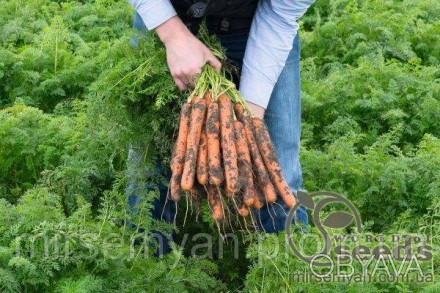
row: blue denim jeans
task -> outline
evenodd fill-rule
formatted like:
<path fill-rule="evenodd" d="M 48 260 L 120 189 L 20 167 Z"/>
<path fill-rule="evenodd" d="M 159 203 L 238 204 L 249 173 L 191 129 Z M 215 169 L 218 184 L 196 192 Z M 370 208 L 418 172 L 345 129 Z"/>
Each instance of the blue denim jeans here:
<path fill-rule="evenodd" d="M 302 173 L 299 158 L 301 123 L 300 70 L 300 44 L 299 35 L 294 39 L 293 48 L 288 57 L 286 64 L 279 77 L 272 94 L 264 117 L 285 177 L 290 187 L 295 191 L 302 189 Z M 290 208 L 279 198 L 276 204 L 266 205 L 260 210 L 253 210 L 259 228 L 269 233 L 278 232 L 284 230 L 285 221 Z M 218 35 L 222 45 L 226 50 L 227 57 L 234 62 L 237 67 L 241 69 L 249 32 L 222 33 Z M 166 188 L 162 188 L 160 197 L 155 204 L 153 216 L 163 209 L 166 198 Z M 297 223 L 307 226 L 308 222 L 308 216 L 304 207 L 299 207 L 296 216 Z M 163 213 L 165 220 L 172 221 L 175 211 L 174 203 L 168 202 Z M 141 17 L 136 13 L 133 25 L 135 29 L 146 29 Z M 138 200 L 132 191 L 129 195 L 129 203 L 133 208 Z M 128 156 L 142 158 L 132 148 Z M 137 39 L 132 39 L 133 46 L 137 46 Z"/>

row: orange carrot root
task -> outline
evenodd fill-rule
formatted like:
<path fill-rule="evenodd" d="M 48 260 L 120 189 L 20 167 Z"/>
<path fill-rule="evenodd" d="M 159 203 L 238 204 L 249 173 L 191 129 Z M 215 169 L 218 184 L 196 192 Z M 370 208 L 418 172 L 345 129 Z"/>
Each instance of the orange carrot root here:
<path fill-rule="evenodd" d="M 279 162 L 267 128 L 262 120 L 255 117 L 252 121 L 255 130 L 256 138 L 259 148 L 262 157 L 272 182 L 274 183 L 284 202 L 290 207 L 294 206 L 296 202 L 294 195 L 286 181 L 283 176 Z"/>
<path fill-rule="evenodd" d="M 176 202 L 180 200 L 181 196 L 181 193 L 180 188 L 181 190 L 180 183 L 181 175 L 172 174 L 172 176 L 170 182 L 170 196 L 171 200 L 176 201 Z"/>
<path fill-rule="evenodd" d="M 197 176 L 198 182 L 202 185 L 204 185 L 208 183 L 208 176 L 207 167 L 208 169 L 207 162 L 207 144 L 206 133 L 203 132 L 201 137 L 197 162 Z"/>
<path fill-rule="evenodd" d="M 246 141 L 246 136 L 243 125 L 240 121 L 234 121 L 234 130 L 236 142 L 236 146 L 238 162 L 239 176 L 239 184 L 243 192 L 243 200 L 245 205 L 251 206 L 254 200 L 254 196 L 253 192 L 254 186 L 251 159 L 249 150 L 248 145 Z"/>
<path fill-rule="evenodd" d="M 254 199 L 253 204 L 252 206 L 257 209 L 261 209 L 264 205 L 264 196 L 258 188 L 254 188 Z"/>
<path fill-rule="evenodd" d="M 232 194 L 237 192 L 238 175 L 237 158 L 237 154 L 235 146 L 235 139 L 233 129 L 233 115 L 232 104 L 228 96 L 223 94 L 218 98 L 220 117 L 220 124 L 221 142 L 223 158 L 223 164 L 225 173 L 226 185 L 226 192 Z"/>
<path fill-rule="evenodd" d="M 212 96 L 210 91 L 209 90 L 207 91 L 206 92 L 204 96 L 205 101 L 206 99 L 206 105 L 209 106 L 212 101 Z"/>
<path fill-rule="evenodd" d="M 186 191 L 190 191 L 193 186 L 195 177 L 198 151 L 200 139 L 202 131 L 206 109 L 206 100 L 204 99 L 196 98 L 192 105 L 190 121 L 187 143 L 183 173 L 182 172 L 181 188 Z"/>
<path fill-rule="evenodd" d="M 272 203 L 276 201 L 276 193 L 267 171 L 260 153 L 254 133 L 253 125 L 252 120 L 249 116 L 244 115 L 242 105 L 237 104 L 233 107 L 236 109 L 236 116 L 243 124 L 245 132 L 248 145 L 251 155 L 253 162 L 254 171 L 257 176 L 258 182 L 262 189 L 267 203 Z"/>
<path fill-rule="evenodd" d="M 224 180 L 223 170 L 221 165 L 220 142 L 220 124 L 219 107 L 217 103 L 211 103 L 208 107 L 207 113 L 206 126 L 207 139 L 208 147 L 207 151 L 208 153 L 208 165 L 209 183 L 219 187 Z"/>
<path fill-rule="evenodd" d="M 216 221 L 219 221 L 224 219 L 224 215 L 222 207 L 220 195 L 215 185 L 208 185 L 208 202 L 211 209 L 213 219 Z"/>
<path fill-rule="evenodd" d="M 245 115 L 245 111 L 243 105 L 239 103 L 235 103 L 234 106 L 234 108 L 235 114 L 238 120 L 243 122 Z"/>
<path fill-rule="evenodd" d="M 181 189 L 180 183 L 183 170 L 184 163 L 186 150 L 186 146 L 188 133 L 191 109 L 191 104 L 185 103 L 181 108 L 179 128 L 178 137 L 175 145 L 173 154 L 171 162 L 171 167 L 172 175 L 170 185 L 170 189 L 171 191 L 170 196 L 173 201 L 177 201 L 181 199 L 180 187 Z"/>
<path fill-rule="evenodd" d="M 249 211 L 247 207 L 248 206 L 242 205 L 239 209 L 238 211 L 241 216 L 245 217 L 249 215 Z"/>

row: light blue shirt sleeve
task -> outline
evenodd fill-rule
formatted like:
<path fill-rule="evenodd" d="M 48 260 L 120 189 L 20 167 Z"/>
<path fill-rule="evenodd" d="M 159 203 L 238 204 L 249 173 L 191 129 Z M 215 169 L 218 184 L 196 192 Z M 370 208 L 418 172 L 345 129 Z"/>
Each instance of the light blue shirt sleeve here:
<path fill-rule="evenodd" d="M 260 0 L 253 20 L 244 58 L 242 72 L 240 80 L 240 91 L 246 100 L 262 107 L 267 108 L 272 91 L 279 76 L 286 62 L 288 55 L 292 48 L 294 39 L 298 30 L 297 20 L 305 13 L 314 0 Z"/>
<path fill-rule="evenodd" d="M 170 1 L 171 0 L 129 0 L 129 1 L 137 12 L 140 15 L 148 30 L 154 29 L 169 19 L 173 17 L 177 14 Z"/>

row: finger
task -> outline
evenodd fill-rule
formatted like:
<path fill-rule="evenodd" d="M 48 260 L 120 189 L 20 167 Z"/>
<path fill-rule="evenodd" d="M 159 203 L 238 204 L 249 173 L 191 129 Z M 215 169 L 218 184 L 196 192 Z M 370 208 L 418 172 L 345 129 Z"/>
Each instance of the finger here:
<path fill-rule="evenodd" d="M 193 89 L 195 86 L 195 78 L 192 78 L 189 82 L 188 86 L 192 87 Z"/>
<path fill-rule="evenodd" d="M 194 84 L 193 79 L 189 76 L 185 76 L 187 75 L 183 76 L 180 78 L 185 85 L 186 86 L 190 86 Z"/>
<path fill-rule="evenodd" d="M 202 68 L 198 68 L 198 69 L 193 71 L 193 73 L 189 79 L 188 77 L 188 80 L 190 84 L 190 85 L 194 87 L 198 77 L 199 77 L 202 71 Z"/>
<path fill-rule="evenodd" d="M 213 67 L 218 72 L 219 72 L 222 66 L 221 62 L 212 54 L 210 54 L 207 59 L 207 63 Z"/>
<path fill-rule="evenodd" d="M 176 85 L 179 89 L 180 91 L 184 91 L 186 88 L 186 86 L 184 82 L 180 79 L 176 77 L 173 77 L 173 79 Z"/>

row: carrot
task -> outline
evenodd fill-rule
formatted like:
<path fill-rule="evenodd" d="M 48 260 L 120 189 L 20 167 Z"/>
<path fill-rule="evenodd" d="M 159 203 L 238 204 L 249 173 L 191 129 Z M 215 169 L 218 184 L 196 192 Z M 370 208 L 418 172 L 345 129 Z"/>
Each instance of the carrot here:
<path fill-rule="evenodd" d="M 198 155 L 197 162 L 197 176 L 198 182 L 202 185 L 204 185 L 208 183 L 207 162 L 207 148 L 206 133 L 202 131 L 202 136 L 201 136 Z"/>
<path fill-rule="evenodd" d="M 210 103 L 208 107 L 207 113 L 206 126 L 207 139 L 208 165 L 209 183 L 218 186 L 220 186 L 224 179 L 223 171 L 221 166 L 220 145 L 220 126 L 219 107 L 217 103 Z"/>
<path fill-rule="evenodd" d="M 241 216 L 245 217 L 249 215 L 249 211 L 247 207 L 244 205 L 242 205 L 238 210 L 238 211 Z"/>
<path fill-rule="evenodd" d="M 206 92 L 204 96 L 205 101 L 206 99 L 206 105 L 209 106 L 212 100 L 211 92 L 209 90 L 207 91 Z"/>
<path fill-rule="evenodd" d="M 198 150 L 206 109 L 206 100 L 202 98 L 197 98 L 193 101 L 191 112 L 189 129 L 186 148 L 185 161 L 182 176 L 181 184 L 181 188 L 186 191 L 190 191 L 194 183 L 195 176 L 196 170 L 196 165 Z"/>
<path fill-rule="evenodd" d="M 181 193 L 180 189 L 181 189 L 180 183 L 181 175 L 177 175 L 173 173 L 170 182 L 170 196 L 171 200 L 175 201 L 175 202 L 179 201 L 181 197 Z"/>
<path fill-rule="evenodd" d="M 234 104 L 234 108 L 235 114 L 236 116 L 239 121 L 243 121 L 244 117 L 245 114 L 243 105 L 240 103 L 236 103 Z"/>
<path fill-rule="evenodd" d="M 243 125 L 240 121 L 233 121 L 238 163 L 239 184 L 243 191 L 243 200 L 245 205 L 251 206 L 254 200 L 253 190 L 254 186 L 252 168 L 251 159 L 249 149 L 246 141 L 246 137 Z"/>
<path fill-rule="evenodd" d="M 252 121 L 255 131 L 256 137 L 260 152 L 271 179 L 272 180 L 285 203 L 290 207 L 294 206 L 296 202 L 294 195 L 286 181 L 283 176 L 279 162 L 267 128 L 262 120 L 257 118 L 253 118 Z"/>
<path fill-rule="evenodd" d="M 255 187 L 257 188 L 254 188 L 254 196 L 253 207 L 257 209 L 261 209 L 264 205 L 263 202 L 264 196 L 261 192 L 259 188 Z"/>
<path fill-rule="evenodd" d="M 175 145 L 171 163 L 171 167 L 172 175 L 170 184 L 171 198 L 174 201 L 178 201 L 181 197 L 180 190 L 181 186 L 180 185 L 184 162 L 184 159 L 186 151 L 186 145 L 189 126 L 191 108 L 191 104 L 185 103 L 182 107 L 180 115 L 180 119 L 178 137 Z"/>
<path fill-rule="evenodd" d="M 186 141 L 188 133 L 190 116 L 191 110 L 191 103 L 183 103 L 180 114 L 180 118 L 178 136 L 175 144 L 171 162 L 171 170 L 173 171 L 180 162 L 183 166 L 184 160 L 186 149 Z"/>
<path fill-rule="evenodd" d="M 226 189 L 227 193 L 233 193 L 237 192 L 238 175 L 237 160 L 237 155 L 235 145 L 235 139 L 233 129 L 233 115 L 232 104 L 229 98 L 226 94 L 222 94 L 218 99 L 220 116 L 220 122 L 221 142 L 223 158 L 223 164 L 225 172 L 226 185 Z"/>
<path fill-rule="evenodd" d="M 271 182 L 267 171 L 262 158 L 254 135 L 254 131 L 251 118 L 248 116 L 246 116 L 242 110 L 242 105 L 236 103 L 235 107 L 237 117 L 243 124 L 245 132 L 248 145 L 251 155 L 253 162 L 254 170 L 257 176 L 258 182 L 260 186 L 263 190 L 264 195 L 267 203 L 272 203 L 276 201 L 276 193 L 273 185 Z"/>
<path fill-rule="evenodd" d="M 217 221 L 224 219 L 224 215 L 222 207 L 220 195 L 217 190 L 216 186 L 212 185 L 208 185 L 208 202 L 211 209 L 213 219 Z"/>

